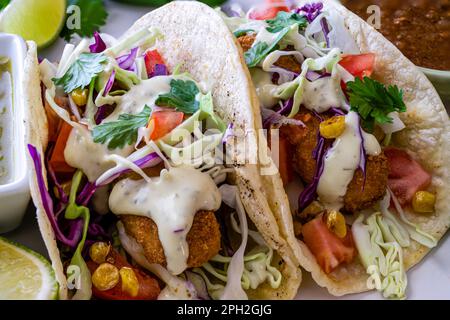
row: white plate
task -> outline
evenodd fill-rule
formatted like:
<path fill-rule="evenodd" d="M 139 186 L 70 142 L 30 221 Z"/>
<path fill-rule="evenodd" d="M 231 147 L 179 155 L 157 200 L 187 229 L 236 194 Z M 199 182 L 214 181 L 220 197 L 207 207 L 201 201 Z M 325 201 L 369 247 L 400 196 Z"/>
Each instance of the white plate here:
<path fill-rule="evenodd" d="M 450 240 L 448 234 L 440 241 L 440 245 L 436 248 L 418 265 L 408 272 L 408 288 L 407 295 L 409 299 L 450 299 Z M 149 11 L 149 8 L 123 5 L 107 1 L 108 10 L 109 14 L 108 23 L 101 31 L 115 36 L 119 36 L 126 30 L 140 17 Z M 324 289 L 319 287 L 311 278 L 307 272 L 303 271 L 303 281 L 297 299 L 320 299 L 324 300 L 333 299 L 356 299 L 360 300 L 371 299 L 380 299 L 383 297 L 377 292 L 372 292 L 346 296 L 338 298 L 331 295 Z M 36 221 L 34 217 L 34 208 L 30 206 L 27 216 L 21 228 L 12 233 L 5 236 L 13 240 L 20 242 L 41 253 L 47 255 L 38 230 Z M 51 60 L 58 60 L 64 46 L 64 42 L 60 40 L 50 48 L 40 53 L 40 57 L 45 57 Z M 247 7 L 258 1 L 255 0 L 242 0 L 232 2 L 239 2 Z"/>

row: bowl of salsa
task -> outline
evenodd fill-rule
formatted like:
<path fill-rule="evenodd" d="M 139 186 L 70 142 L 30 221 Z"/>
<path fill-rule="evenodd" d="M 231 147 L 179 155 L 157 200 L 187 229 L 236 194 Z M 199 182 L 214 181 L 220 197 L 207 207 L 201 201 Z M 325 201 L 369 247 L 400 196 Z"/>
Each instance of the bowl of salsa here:
<path fill-rule="evenodd" d="M 434 85 L 445 102 L 450 106 L 450 0 L 340 0 L 345 6 L 366 21 L 374 12 L 368 12 L 368 6 L 377 5 L 381 10 L 381 27 L 379 31 L 400 50 L 408 58 L 424 72 Z"/>

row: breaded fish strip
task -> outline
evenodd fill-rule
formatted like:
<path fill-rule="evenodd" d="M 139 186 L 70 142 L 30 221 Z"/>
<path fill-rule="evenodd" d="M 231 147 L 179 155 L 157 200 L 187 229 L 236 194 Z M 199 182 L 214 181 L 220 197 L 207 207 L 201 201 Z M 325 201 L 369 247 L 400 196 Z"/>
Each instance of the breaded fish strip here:
<path fill-rule="evenodd" d="M 354 176 L 347 189 L 347 192 L 344 198 L 344 209 L 349 212 L 356 212 L 370 207 L 384 196 L 386 190 L 389 170 L 387 157 L 383 153 L 378 156 L 368 156 L 366 164 L 366 178 L 365 183 L 362 171 L 359 169 L 355 172 Z M 305 123 L 306 128 L 290 125 L 281 127 L 281 134 L 288 139 L 293 148 L 294 155 L 293 160 L 294 169 L 306 183 L 311 183 L 313 179 L 316 167 L 316 161 L 312 158 L 313 150 L 316 148 L 320 121 L 308 111 L 303 110 L 295 117 Z M 330 146 L 333 140 L 326 140 L 326 146 Z M 330 116 L 322 115 L 326 120 Z"/>
<path fill-rule="evenodd" d="M 213 257 L 218 254 L 221 244 L 221 240 L 220 227 L 216 219 L 214 212 L 210 211 L 198 211 L 195 216 L 192 227 L 187 236 L 187 242 L 189 246 L 189 257 L 187 263 L 189 268 L 196 267 L 201 267 L 204 263 L 208 261 Z M 146 217 L 129 215 L 122 215 L 121 220 L 128 235 L 134 238 L 143 248 L 145 256 L 150 263 L 154 263 L 166 266 L 166 259 L 163 248 L 159 239 L 157 225 L 150 219 Z"/>

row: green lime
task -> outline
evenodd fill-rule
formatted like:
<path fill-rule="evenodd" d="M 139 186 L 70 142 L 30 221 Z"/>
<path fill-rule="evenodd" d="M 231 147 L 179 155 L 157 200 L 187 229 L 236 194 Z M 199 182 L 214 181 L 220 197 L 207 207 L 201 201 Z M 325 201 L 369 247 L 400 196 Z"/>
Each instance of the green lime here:
<path fill-rule="evenodd" d="M 56 299 L 58 295 L 58 284 L 55 278 L 54 272 L 50 264 L 45 258 L 29 249 L 0 237 L 0 300 L 45 300 Z"/>
<path fill-rule="evenodd" d="M 38 48 L 43 48 L 54 42 L 57 38 L 64 24 L 66 15 L 66 0 L 12 0 L 0 15 L 0 31 L 16 34 L 21 36 L 27 40 L 34 40 L 37 44 Z"/>

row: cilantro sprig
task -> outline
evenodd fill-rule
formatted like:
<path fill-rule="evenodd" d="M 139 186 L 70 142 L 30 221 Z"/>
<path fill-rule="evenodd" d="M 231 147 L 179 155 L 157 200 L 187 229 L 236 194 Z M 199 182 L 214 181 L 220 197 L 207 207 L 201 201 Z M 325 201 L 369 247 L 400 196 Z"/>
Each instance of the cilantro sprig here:
<path fill-rule="evenodd" d="M 65 92 L 70 93 L 76 89 L 85 87 L 89 85 L 94 77 L 104 70 L 104 64 L 107 60 L 106 56 L 102 54 L 88 53 L 82 53 L 78 59 L 71 65 L 64 75 L 60 78 L 53 78 L 54 83 L 57 85 L 63 86 Z"/>
<path fill-rule="evenodd" d="M 303 29 L 307 26 L 307 22 L 306 18 L 302 15 L 280 11 L 274 19 L 266 20 L 268 27 L 266 27 L 266 30 L 271 33 L 278 33 L 278 35 L 274 41 L 270 44 L 263 42 L 258 42 L 253 45 L 244 55 L 247 66 L 250 68 L 256 67 L 266 56 L 278 48 L 279 43 L 287 34 L 291 29 L 292 25 L 298 25 L 298 29 Z"/>
<path fill-rule="evenodd" d="M 10 2 L 10 0 L 0 0 L 0 10 L 4 9 Z"/>
<path fill-rule="evenodd" d="M 82 37 L 89 37 L 93 36 L 94 32 L 99 30 L 99 28 L 105 25 L 108 15 L 103 0 L 68 0 L 68 8 L 73 5 L 80 9 L 80 17 L 73 16 L 78 12 L 69 13 L 65 24 L 60 34 L 61 37 L 68 41 L 76 34 Z M 80 20 L 79 28 L 77 28 L 73 20 L 79 18 Z"/>
<path fill-rule="evenodd" d="M 392 123 L 393 119 L 388 115 L 392 112 L 406 112 L 406 106 L 403 100 L 403 91 L 396 86 L 391 86 L 387 87 L 381 83 L 368 77 L 364 77 L 364 79 L 357 78 L 352 82 L 348 82 L 347 86 L 351 109 L 353 111 L 357 112 L 361 116 L 363 128 L 370 132 L 373 132 L 375 124 L 381 124 Z"/>
<path fill-rule="evenodd" d="M 186 114 L 192 114 L 196 112 L 199 108 L 199 101 L 197 100 L 197 96 L 199 92 L 197 85 L 193 81 L 187 80 L 180 80 L 172 79 L 170 83 L 171 89 L 169 93 L 159 95 L 155 103 L 156 105 L 160 106 L 164 106 L 171 107 Z"/>
<path fill-rule="evenodd" d="M 103 144 L 108 143 L 108 149 L 112 150 L 118 148 L 122 148 L 126 145 L 131 145 L 136 143 L 138 135 L 138 129 L 146 126 L 148 122 L 152 112 L 151 108 L 146 105 L 143 110 L 143 111 L 136 115 L 128 114 L 124 114 L 120 115 L 117 121 L 107 122 L 95 127 L 94 128 L 92 133 L 94 142 Z"/>
<path fill-rule="evenodd" d="M 280 11 L 274 19 L 265 20 L 269 26 L 265 29 L 272 33 L 276 33 L 286 28 L 290 28 L 293 24 L 298 24 L 299 28 L 305 28 L 307 25 L 307 20 L 305 16 L 296 13 L 292 13 Z"/>

